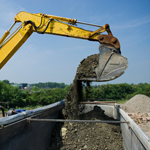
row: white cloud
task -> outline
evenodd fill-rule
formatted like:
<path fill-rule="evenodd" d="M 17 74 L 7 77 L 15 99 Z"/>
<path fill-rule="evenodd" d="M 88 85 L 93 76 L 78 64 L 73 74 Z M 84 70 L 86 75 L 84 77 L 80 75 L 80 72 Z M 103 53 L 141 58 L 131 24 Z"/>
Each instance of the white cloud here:
<path fill-rule="evenodd" d="M 143 24 L 144 25 L 150 23 L 150 16 L 144 16 L 146 17 L 136 19 L 134 20 L 127 20 L 129 21 L 125 20 L 126 21 L 122 22 L 118 25 L 113 26 L 113 28 L 118 29 L 126 29 L 130 28 L 139 27 L 141 26 L 141 28 Z"/>

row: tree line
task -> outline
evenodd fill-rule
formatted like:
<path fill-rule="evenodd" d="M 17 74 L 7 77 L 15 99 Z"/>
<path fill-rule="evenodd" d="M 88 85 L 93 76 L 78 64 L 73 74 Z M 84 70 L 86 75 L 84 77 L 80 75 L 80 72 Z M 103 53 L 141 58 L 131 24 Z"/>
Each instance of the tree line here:
<path fill-rule="evenodd" d="M 30 84 L 30 86 L 34 87 L 35 86 L 41 88 L 57 88 L 55 87 L 60 88 L 65 88 L 66 86 L 66 84 L 64 83 L 48 82 L 44 83 L 39 82 L 39 83 Z"/>
<path fill-rule="evenodd" d="M 121 84 L 108 84 L 104 85 L 106 84 L 99 86 L 93 86 L 87 87 L 90 89 L 86 89 L 89 91 L 88 98 L 98 99 L 105 100 L 103 99 L 108 99 L 119 100 L 124 99 L 128 100 L 134 96 L 138 94 L 142 94 L 146 95 L 150 97 L 150 84 L 146 83 L 132 84 L 123 83 Z M 83 91 L 84 99 L 86 96 L 86 91 L 87 90 Z"/>
<path fill-rule="evenodd" d="M 25 87 L 29 85 L 30 87 L 34 87 L 35 86 L 41 88 L 65 88 L 67 85 L 64 83 L 51 82 L 47 82 L 43 83 L 44 82 L 41 82 L 37 83 L 30 84 L 26 83 L 21 83 L 17 85 L 22 85 L 22 87 Z M 3 80 L 4 83 L 14 85 L 16 84 L 12 82 L 11 84 L 9 81 L 10 80 Z"/>
<path fill-rule="evenodd" d="M 0 101 L 3 102 L 9 102 L 10 107 L 16 108 L 17 107 L 24 107 L 28 106 L 45 105 L 51 104 L 58 101 L 65 99 L 66 95 L 69 91 L 69 89 L 71 85 L 65 85 L 64 89 L 61 86 L 56 88 L 48 88 L 50 89 L 44 88 L 40 88 L 37 86 L 33 86 L 35 87 L 31 90 L 22 90 L 17 86 L 13 86 L 11 85 L 7 82 L 0 81 Z M 89 86 L 87 90 L 87 88 L 83 86 L 83 99 L 84 101 L 87 97 L 91 99 L 97 99 L 101 100 L 110 99 L 117 100 L 126 99 L 128 100 L 137 94 L 142 94 L 146 95 L 150 97 L 150 84 L 146 83 L 132 84 L 123 83 L 121 84 L 105 84 L 98 86 Z M 87 96 L 87 92 L 88 90 L 88 94 Z"/>

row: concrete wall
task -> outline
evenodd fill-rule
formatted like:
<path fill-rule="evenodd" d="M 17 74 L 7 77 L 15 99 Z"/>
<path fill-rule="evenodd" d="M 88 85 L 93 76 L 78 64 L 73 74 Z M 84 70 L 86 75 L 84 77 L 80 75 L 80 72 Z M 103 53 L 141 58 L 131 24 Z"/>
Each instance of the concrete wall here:
<path fill-rule="evenodd" d="M 88 104 L 80 104 L 79 106 L 79 110 L 83 110 L 78 112 L 80 113 L 78 114 L 86 113 L 94 109 L 95 106 L 97 106 L 101 108 L 103 111 L 104 109 L 104 114 L 115 119 L 119 118 L 118 117 L 117 114 L 117 110 L 115 106 L 115 103 L 104 103 L 90 104 L 86 103 Z"/>
<path fill-rule="evenodd" d="M 150 139 L 134 121 L 121 109 L 117 106 L 115 107 L 117 108 L 120 115 L 120 120 L 123 121 L 128 121 L 130 122 L 129 124 L 123 123 L 125 124 L 121 124 L 122 135 L 123 139 L 123 145 L 125 150 L 150 150 Z"/>
<path fill-rule="evenodd" d="M 29 117 L 40 119 L 55 119 L 59 117 L 59 113 L 62 109 L 64 106 L 64 101 L 62 101 L 57 103 L 36 109 L 31 111 L 27 111 L 23 113 L 10 116 L 3 118 L 0 119 L 0 127 L 1 125 L 0 132 L 0 150 L 45 150 L 50 146 L 51 134 L 55 125 L 55 122 L 29 122 L 25 119 Z"/>

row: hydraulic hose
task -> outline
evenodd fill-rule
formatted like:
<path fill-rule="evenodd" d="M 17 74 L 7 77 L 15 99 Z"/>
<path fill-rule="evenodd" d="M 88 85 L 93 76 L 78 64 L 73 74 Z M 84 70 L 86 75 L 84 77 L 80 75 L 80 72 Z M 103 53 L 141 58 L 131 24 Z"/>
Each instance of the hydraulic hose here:
<path fill-rule="evenodd" d="M 51 19 L 49 19 L 49 20 L 46 27 L 45 28 L 42 32 L 40 32 L 37 30 L 39 27 L 40 26 L 36 26 L 35 23 L 30 20 L 25 21 L 26 26 L 28 24 L 32 24 L 32 25 L 37 33 L 42 34 L 44 34 L 48 27 L 50 23 Z M 40 23 L 40 25 L 41 25 L 41 24 Z"/>

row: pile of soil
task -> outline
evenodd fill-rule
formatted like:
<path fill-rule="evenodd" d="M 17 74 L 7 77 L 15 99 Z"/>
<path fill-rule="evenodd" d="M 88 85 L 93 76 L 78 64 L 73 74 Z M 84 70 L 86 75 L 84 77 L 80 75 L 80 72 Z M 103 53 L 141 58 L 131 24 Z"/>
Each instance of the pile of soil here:
<path fill-rule="evenodd" d="M 66 122 L 64 123 L 57 123 L 53 133 L 52 138 L 50 150 L 81 150 L 85 149 L 90 150 L 94 149 L 95 150 L 104 149 L 119 150 L 123 149 L 121 132 L 120 127 L 119 125 L 108 124 L 104 123 L 70 123 Z M 64 119 L 77 120 L 113 120 L 113 119 L 106 116 L 103 114 L 105 113 L 100 110 L 94 110 L 88 113 L 81 115 L 78 114 L 79 109 L 78 106 L 79 103 L 82 99 L 82 81 L 77 79 L 81 79 L 83 77 L 91 76 L 95 77 L 95 73 L 93 70 L 96 66 L 98 64 L 99 54 L 97 54 L 88 57 L 82 61 L 77 69 L 77 72 L 72 86 L 71 86 L 69 91 L 65 99 L 65 107 L 63 110 L 63 115 Z"/>

